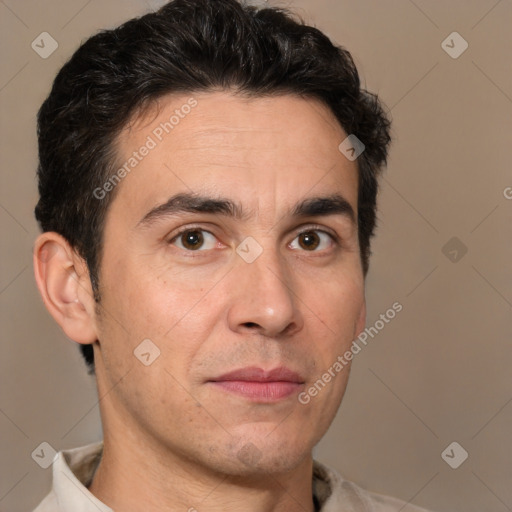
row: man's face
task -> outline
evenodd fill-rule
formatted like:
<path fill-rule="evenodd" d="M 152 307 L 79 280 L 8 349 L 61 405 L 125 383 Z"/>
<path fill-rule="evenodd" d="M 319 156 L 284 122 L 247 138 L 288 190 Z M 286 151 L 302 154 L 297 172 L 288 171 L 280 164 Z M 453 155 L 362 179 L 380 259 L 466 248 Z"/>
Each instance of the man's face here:
<path fill-rule="evenodd" d="M 99 342 L 95 355 L 105 435 L 153 449 L 227 474 L 290 471 L 307 458 L 332 421 L 343 396 L 349 372 L 346 366 L 305 405 L 298 400 L 299 394 L 312 386 L 335 362 L 364 327 L 364 284 L 357 233 L 357 167 L 340 153 L 337 146 L 347 137 L 328 109 L 318 102 L 291 96 L 245 99 L 223 92 L 167 97 L 160 102 L 160 110 L 151 112 L 120 134 L 118 149 L 120 167 L 137 151 L 140 158 L 120 184 L 106 219 L 100 275 L 101 310 L 96 323 Z M 235 211 L 197 200 L 193 212 L 182 197 L 183 212 L 170 199 L 179 194 L 234 203 Z M 167 122 L 177 109 L 181 118 L 167 134 L 160 124 Z M 182 108 L 192 96 L 198 103 L 192 108 Z M 154 146 L 142 158 L 140 147 Z M 249 368 L 229 378 L 224 375 Z M 280 368 L 275 375 L 265 372 Z"/>

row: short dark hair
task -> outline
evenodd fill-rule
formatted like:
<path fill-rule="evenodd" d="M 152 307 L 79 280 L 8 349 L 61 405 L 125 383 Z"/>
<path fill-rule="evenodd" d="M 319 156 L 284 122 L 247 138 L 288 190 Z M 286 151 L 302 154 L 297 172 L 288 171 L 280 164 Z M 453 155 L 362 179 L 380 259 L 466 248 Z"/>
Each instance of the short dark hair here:
<path fill-rule="evenodd" d="M 116 138 L 129 121 L 161 96 L 171 93 L 188 93 L 217 90 L 228 90 L 251 96 L 290 94 L 319 99 L 330 109 L 347 134 L 353 134 L 365 144 L 365 151 L 359 156 L 358 227 L 362 266 L 365 276 L 369 267 L 370 243 L 376 223 L 377 176 L 387 161 L 390 123 L 376 95 L 363 89 L 352 57 L 344 48 L 334 45 L 326 35 L 281 8 L 259 8 L 242 4 L 235 0 L 173 0 L 155 12 L 131 20 L 112 30 L 101 31 L 83 43 L 57 74 L 50 93 L 38 112 L 39 164 L 38 168 L 39 198 L 35 211 L 41 230 L 60 233 L 87 262 L 96 302 L 100 302 L 98 282 L 104 224 L 107 210 L 115 195 L 115 190 L 99 201 L 92 193 L 113 175 L 117 157 L 114 149 Z M 94 373 L 93 345 L 80 345 L 90 373 Z"/>

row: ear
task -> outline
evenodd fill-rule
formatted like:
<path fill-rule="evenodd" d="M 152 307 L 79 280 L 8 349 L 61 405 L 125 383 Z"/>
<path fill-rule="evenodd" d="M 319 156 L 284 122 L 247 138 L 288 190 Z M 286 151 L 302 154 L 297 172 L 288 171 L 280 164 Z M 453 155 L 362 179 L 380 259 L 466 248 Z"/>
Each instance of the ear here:
<path fill-rule="evenodd" d="M 95 303 L 89 273 L 85 262 L 61 235 L 53 232 L 46 232 L 37 237 L 35 244 L 33 259 L 35 278 L 38 288 L 47 309 L 69 338 L 81 344 L 93 344 L 97 339 L 95 316 Z"/>

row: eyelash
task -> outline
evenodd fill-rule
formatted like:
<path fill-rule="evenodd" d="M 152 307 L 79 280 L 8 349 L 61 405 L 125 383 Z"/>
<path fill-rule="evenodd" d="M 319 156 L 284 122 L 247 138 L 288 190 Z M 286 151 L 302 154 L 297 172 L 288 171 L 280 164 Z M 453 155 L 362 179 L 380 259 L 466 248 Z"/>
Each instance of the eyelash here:
<path fill-rule="evenodd" d="M 327 231 L 320 226 L 316 225 L 312 225 L 305 229 L 295 234 L 294 240 L 301 235 L 306 233 L 315 232 L 326 234 L 331 240 L 336 247 L 339 247 L 341 244 L 338 236 L 332 233 Z M 189 232 L 200 231 L 208 233 L 216 238 L 214 234 L 201 226 L 188 226 L 175 234 L 174 234 L 168 242 L 169 245 L 173 245 L 175 241 L 179 239 L 184 234 Z M 194 257 L 200 256 L 200 253 L 209 251 L 212 249 L 206 250 L 196 250 L 196 251 L 179 248 L 176 248 L 187 253 L 191 256 Z M 321 251 L 310 251 L 304 250 L 304 252 L 321 253 L 329 249 L 325 249 Z"/>

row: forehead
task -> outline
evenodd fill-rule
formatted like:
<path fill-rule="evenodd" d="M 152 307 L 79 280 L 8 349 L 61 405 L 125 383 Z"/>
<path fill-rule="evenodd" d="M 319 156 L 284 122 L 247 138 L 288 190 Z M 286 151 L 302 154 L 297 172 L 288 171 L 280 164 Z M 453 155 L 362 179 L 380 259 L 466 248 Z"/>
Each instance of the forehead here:
<path fill-rule="evenodd" d="M 245 98 L 226 91 L 166 96 L 160 99 L 157 106 L 146 112 L 129 125 L 120 135 L 117 142 L 118 166 L 130 162 L 135 164 L 119 184 L 118 199 L 134 209 L 148 209 L 177 192 L 218 193 L 223 196 L 234 195 L 243 201 L 261 204 L 285 203 L 307 195 L 308 191 L 315 189 L 315 194 L 330 192 L 336 187 L 357 208 L 357 166 L 342 155 L 337 147 L 347 136 L 328 107 L 318 100 L 290 95 Z"/>
<path fill-rule="evenodd" d="M 235 144 L 238 148 L 250 148 L 258 145 L 259 150 L 274 151 L 285 144 L 287 148 L 295 147 L 298 161 L 305 154 L 317 157 L 322 154 L 327 155 L 337 149 L 337 144 L 332 148 L 332 138 L 336 141 L 345 133 L 328 107 L 316 98 L 304 98 L 289 94 L 266 96 L 247 97 L 226 91 L 194 93 L 161 97 L 154 106 L 129 124 L 119 137 L 119 147 L 122 153 L 142 143 L 147 135 L 151 135 L 157 143 L 173 146 L 174 151 L 189 151 L 200 150 L 198 157 L 207 150 L 231 150 Z M 313 145 L 318 148 L 314 155 L 311 151 Z"/>

